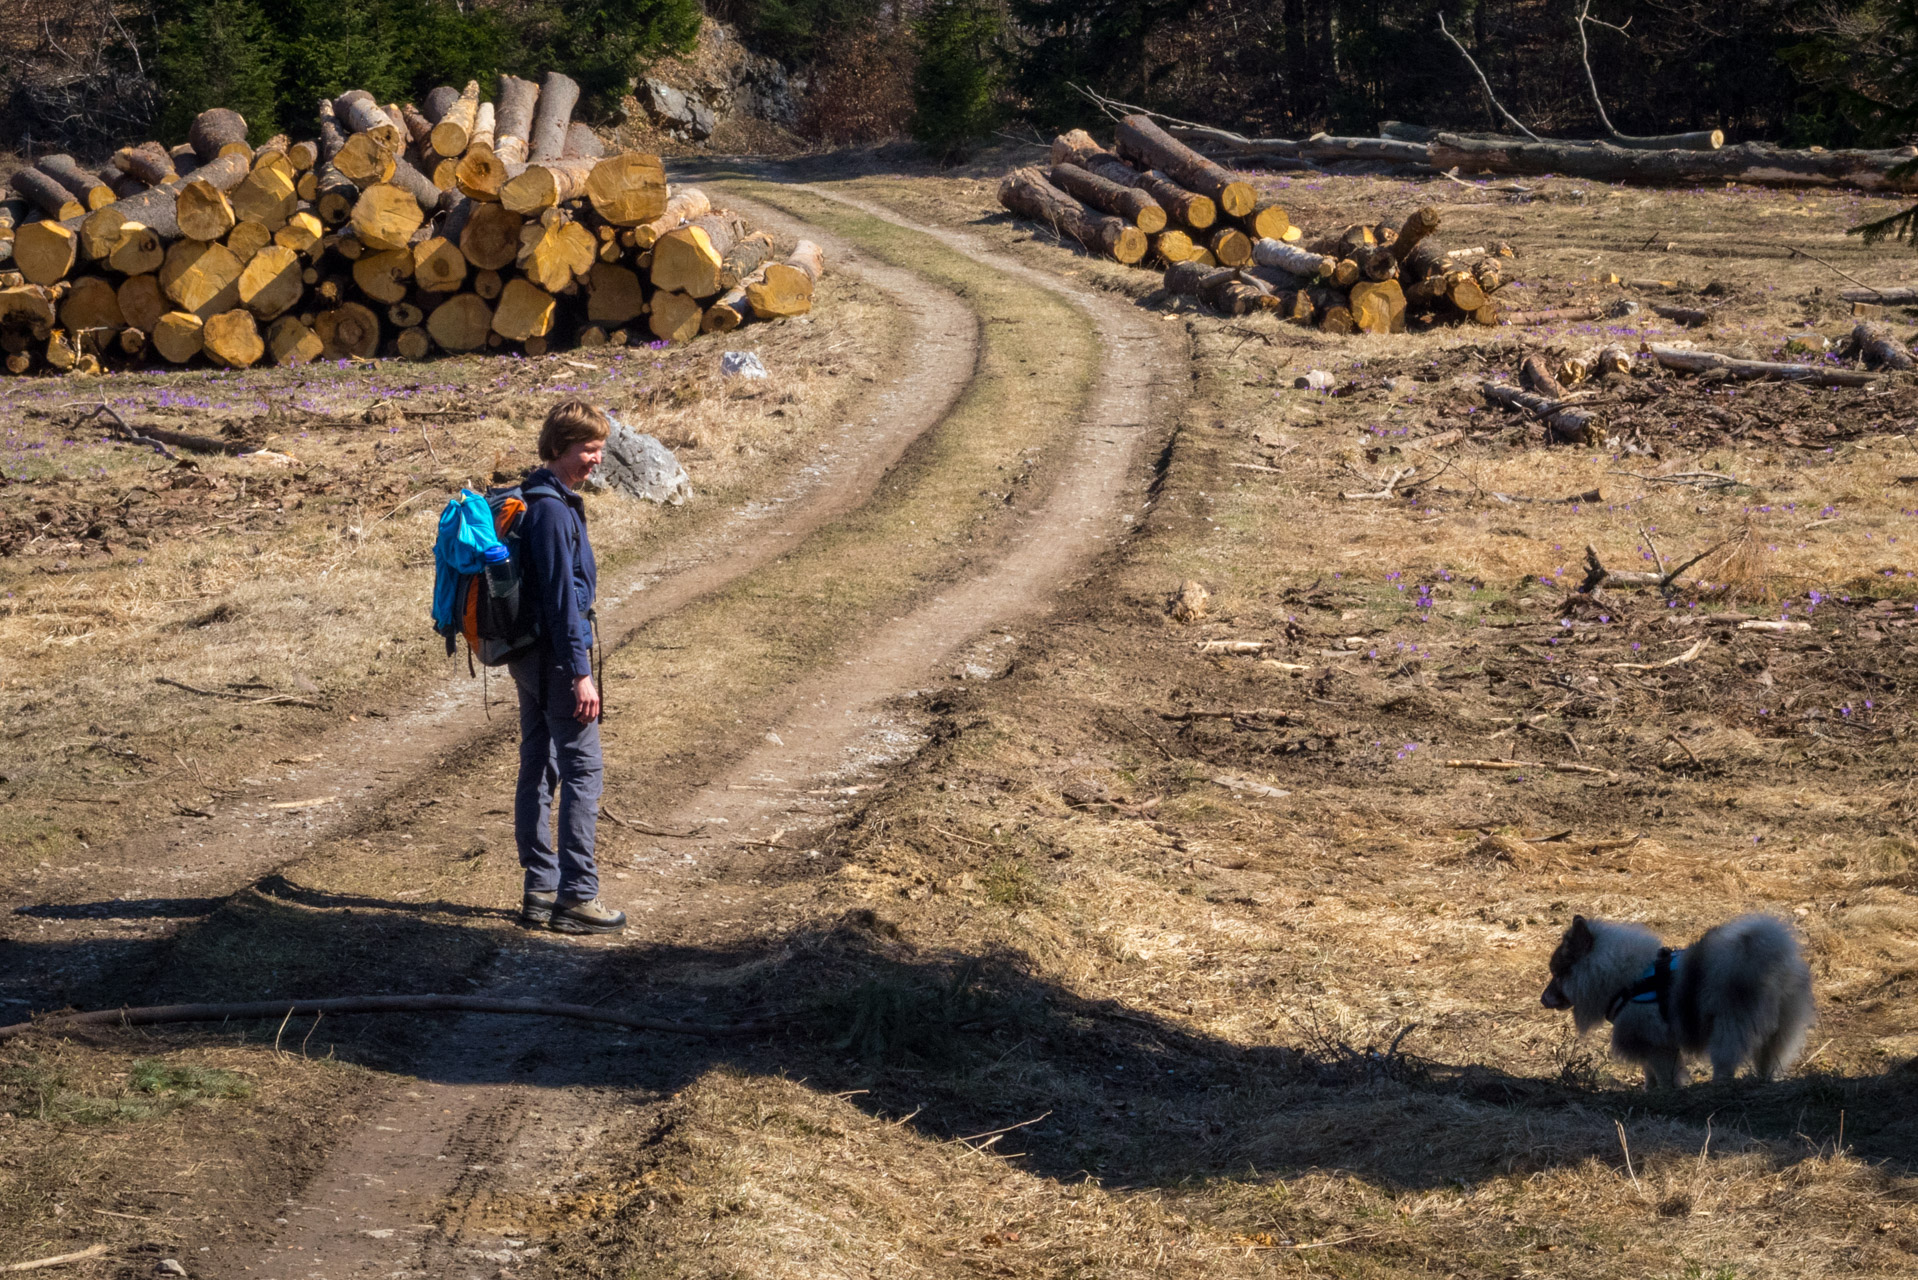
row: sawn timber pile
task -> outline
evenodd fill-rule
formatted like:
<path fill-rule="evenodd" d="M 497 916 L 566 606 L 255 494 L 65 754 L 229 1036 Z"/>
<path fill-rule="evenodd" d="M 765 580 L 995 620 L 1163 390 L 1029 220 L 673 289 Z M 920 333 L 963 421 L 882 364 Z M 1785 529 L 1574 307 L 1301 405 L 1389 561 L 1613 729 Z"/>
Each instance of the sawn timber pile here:
<path fill-rule="evenodd" d="M 1093 251 L 1129 265 L 1150 261 L 1163 267 L 1167 295 L 1190 298 L 1233 316 L 1261 309 L 1332 332 L 1392 333 L 1442 323 L 1498 324 L 1504 311 L 1495 295 L 1509 280 L 1508 246 L 1442 248 L 1431 238 L 1441 222 L 1436 208 L 1422 207 L 1398 224 L 1355 223 L 1333 234 L 1309 239 L 1277 203 L 1261 200 L 1253 187 L 1176 139 L 1143 115 L 1131 115 L 1119 121 L 1116 153 L 1078 129 L 1054 139 L 1049 171 L 1027 166 L 1005 175 L 998 192 L 1002 206 L 1019 215 L 1048 225 Z"/>
<path fill-rule="evenodd" d="M 551 72 L 539 83 L 502 74 L 497 102 L 482 102 L 478 83 L 436 89 L 420 104 L 381 105 L 360 89 L 319 104 L 319 138 L 249 145 L 245 119 L 224 107 L 202 112 L 178 147 L 145 142 L 91 172 L 67 155 L 48 156 L 10 176 L 13 199 L 0 202 L 0 349 L 7 372 L 75 371 L 204 357 L 232 367 L 275 363 L 511 348 L 532 355 L 559 347 L 672 341 L 809 311 L 824 258 L 811 241 L 782 247 L 689 187 L 669 191 L 659 157 L 635 152 L 608 154 L 593 130 L 571 119 L 579 86 Z"/>

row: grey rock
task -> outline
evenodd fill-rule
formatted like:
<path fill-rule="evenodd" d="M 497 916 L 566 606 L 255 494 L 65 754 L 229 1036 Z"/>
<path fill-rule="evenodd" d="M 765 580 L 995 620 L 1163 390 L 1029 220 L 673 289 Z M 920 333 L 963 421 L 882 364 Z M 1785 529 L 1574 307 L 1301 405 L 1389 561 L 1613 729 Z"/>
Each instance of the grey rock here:
<path fill-rule="evenodd" d="M 648 78 L 643 85 L 644 93 L 643 104 L 656 122 L 667 127 L 684 127 L 692 124 L 693 116 L 686 93 L 659 80 Z"/>
<path fill-rule="evenodd" d="M 749 379 L 764 379 L 768 377 L 768 373 L 758 353 L 749 351 L 726 351 L 722 356 L 720 369 L 722 376 L 737 376 Z"/>
<path fill-rule="evenodd" d="M 711 136 L 716 125 L 714 110 L 698 97 L 689 95 L 687 100 L 691 118 L 688 128 L 691 135 L 695 140 L 705 140 Z"/>
<path fill-rule="evenodd" d="M 672 452 L 653 436 L 638 433 L 615 416 L 602 464 L 583 486 L 595 492 L 615 491 L 648 501 L 670 505 L 682 505 L 694 496 L 689 477 Z"/>

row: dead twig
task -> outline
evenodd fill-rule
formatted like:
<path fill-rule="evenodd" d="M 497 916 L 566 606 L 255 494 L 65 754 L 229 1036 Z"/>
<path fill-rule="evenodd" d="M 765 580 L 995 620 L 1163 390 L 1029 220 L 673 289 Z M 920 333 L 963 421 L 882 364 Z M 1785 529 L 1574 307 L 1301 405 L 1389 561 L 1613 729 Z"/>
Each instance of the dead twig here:
<path fill-rule="evenodd" d="M 1613 771 L 1587 765 L 1564 762 L 1534 762 L 1511 760 L 1448 759 L 1443 762 L 1445 767 L 1493 771 L 1510 771 L 1527 768 L 1610 777 L 1614 776 Z"/>
<path fill-rule="evenodd" d="M 167 685 L 201 696 L 234 700 L 250 705 L 282 705 L 324 710 L 322 704 L 289 695 L 278 694 L 261 697 L 255 697 L 223 691 L 203 689 L 168 677 L 156 677 L 156 683 Z"/>
<path fill-rule="evenodd" d="M 1821 258 L 1792 245 L 1790 254 L 1806 258 L 1828 268 L 1836 274 L 1881 298 L 1885 296 L 1883 292 Z"/>
<path fill-rule="evenodd" d="M 1341 496 L 1348 500 L 1388 500 L 1397 496 L 1395 491 L 1400 484 L 1417 473 L 1417 467 L 1405 467 L 1396 469 L 1378 492 L 1357 492 L 1345 491 Z"/>
<path fill-rule="evenodd" d="M 1488 101 L 1516 128 L 1526 137 L 1536 142 L 1543 141 L 1505 108 L 1497 98 L 1485 74 L 1462 43 L 1450 32 L 1445 23 L 1444 15 L 1441 11 L 1438 15 L 1438 26 L 1440 31 L 1454 46 L 1476 74 Z"/>
<path fill-rule="evenodd" d="M 651 826 L 622 816 L 612 811 L 602 802 L 599 809 L 601 815 L 620 825 L 648 835 L 666 838 L 685 839 L 698 837 L 706 828 L 706 824 L 700 824 L 686 831 L 672 831 Z"/>
<path fill-rule="evenodd" d="M 1676 731 L 1667 734 L 1667 740 L 1677 745 L 1683 750 L 1694 766 L 1703 767 L 1703 763 L 1687 744 L 1677 736 Z"/>
<path fill-rule="evenodd" d="M 37 1259 L 0 1265 L 0 1272 L 22 1272 L 65 1265 L 102 1256 L 110 1250 L 108 1244 L 96 1244 L 80 1251 Z"/>

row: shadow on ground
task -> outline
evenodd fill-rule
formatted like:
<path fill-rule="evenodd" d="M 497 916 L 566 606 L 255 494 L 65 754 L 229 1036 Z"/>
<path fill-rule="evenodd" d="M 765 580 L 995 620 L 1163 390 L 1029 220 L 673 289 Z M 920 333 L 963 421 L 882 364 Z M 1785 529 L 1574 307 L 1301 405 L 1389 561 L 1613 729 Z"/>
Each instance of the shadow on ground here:
<path fill-rule="evenodd" d="M 1664 1120 L 1673 1146 L 1695 1151 L 1708 1123 L 1720 1153 L 1755 1139 L 1808 1158 L 1826 1152 L 1841 1121 L 1852 1153 L 1907 1172 L 1918 1166 L 1918 1126 L 1907 1105 L 1918 1078 L 1911 1064 L 1865 1078 L 1812 1075 L 1773 1085 L 1745 1083 L 1650 1094 L 1420 1058 L 1415 1030 L 1395 1044 L 1234 1044 L 1109 1001 L 1089 1000 L 1037 975 L 1021 953 L 929 953 L 905 943 L 879 914 L 861 909 L 823 927 L 726 948 L 588 944 L 510 929 L 503 911 L 328 894 L 276 876 L 233 898 L 144 960 L 115 942 L 13 943 L 7 960 L 43 973 L 73 968 L 114 975 L 74 1004 L 91 1006 L 474 990 L 478 972 L 539 974 L 538 996 L 708 1024 L 771 1020 L 779 1030 L 756 1038 L 686 1039 L 555 1020 L 518 1056 L 441 1054 L 455 1015 L 328 1018 L 314 1050 L 444 1082 L 677 1091 L 715 1068 L 807 1079 L 819 1091 L 853 1094 L 858 1106 L 941 1140 L 1021 1125 L 1001 1149 L 1044 1177 L 1100 1176 L 1109 1185 L 1161 1185 L 1222 1174 L 1275 1178 L 1309 1168 L 1333 1168 L 1407 1187 L 1455 1185 L 1618 1155 L 1613 1119 Z M 183 1025 L 142 1032 L 184 1045 L 207 1031 Z M 93 905 L 139 913 L 141 903 Z M 255 1028 L 263 1041 L 276 1034 L 272 1021 Z"/>

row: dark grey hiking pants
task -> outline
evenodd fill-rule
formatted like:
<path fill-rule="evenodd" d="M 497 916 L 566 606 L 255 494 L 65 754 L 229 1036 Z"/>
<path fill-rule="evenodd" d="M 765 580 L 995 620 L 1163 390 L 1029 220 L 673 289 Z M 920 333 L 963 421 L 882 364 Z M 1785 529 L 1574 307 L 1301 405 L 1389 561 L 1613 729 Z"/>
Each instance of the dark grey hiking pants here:
<path fill-rule="evenodd" d="M 594 852 L 597 812 L 604 782 L 598 723 L 582 725 L 574 718 L 575 698 L 572 679 L 549 658 L 537 654 L 508 665 L 520 697 L 520 760 L 515 799 L 515 836 L 527 891 L 555 892 L 565 901 L 586 901 L 598 896 L 598 879 Z M 553 807 L 557 792 L 557 841 L 553 837 Z"/>

